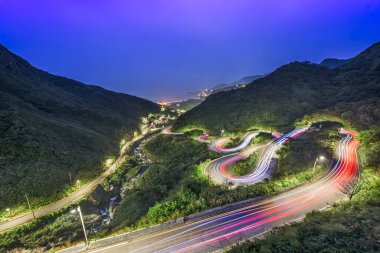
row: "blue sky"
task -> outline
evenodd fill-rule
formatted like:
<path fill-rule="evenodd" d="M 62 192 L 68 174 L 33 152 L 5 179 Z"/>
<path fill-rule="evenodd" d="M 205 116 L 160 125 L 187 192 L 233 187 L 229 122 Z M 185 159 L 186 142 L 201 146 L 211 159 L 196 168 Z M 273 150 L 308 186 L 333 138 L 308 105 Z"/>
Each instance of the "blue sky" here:
<path fill-rule="evenodd" d="M 246 0 L 194 0 L 190 1 L 174 0 L 112 0 L 39 0 L 0 0 L 0 43 L 38 67 L 54 74 L 61 75 L 87 83 L 99 85 L 112 90 L 131 94 L 157 101 L 163 99 L 176 100 L 187 92 L 210 87 L 220 83 L 231 82 L 245 76 L 270 72 L 280 66 L 294 60 L 307 60 L 318 62 L 327 57 L 347 58 L 353 56 L 372 44 L 380 40 L 380 1 L 360 0 L 332 0 L 328 1 L 306 0 L 268 0 L 264 1 Z"/>

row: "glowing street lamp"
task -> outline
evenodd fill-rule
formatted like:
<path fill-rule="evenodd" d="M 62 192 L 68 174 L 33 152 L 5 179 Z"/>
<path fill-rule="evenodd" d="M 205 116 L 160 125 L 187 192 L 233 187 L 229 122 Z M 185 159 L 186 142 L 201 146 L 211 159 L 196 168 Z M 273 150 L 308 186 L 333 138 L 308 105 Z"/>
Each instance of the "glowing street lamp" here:
<path fill-rule="evenodd" d="M 75 214 L 77 212 L 78 212 L 81 220 L 83 230 L 85 238 L 86 245 L 86 249 L 89 245 L 87 235 L 84 222 L 83 219 L 83 218 L 80 206 L 77 207 L 77 208 L 70 211 L 70 213 Z"/>
<path fill-rule="evenodd" d="M 315 167 L 318 161 L 322 161 L 326 158 L 325 157 L 321 155 L 322 156 L 317 157 L 314 164 L 312 172 L 314 173 Z"/>
<path fill-rule="evenodd" d="M 113 159 L 111 158 L 110 158 L 106 160 L 105 165 L 107 167 L 108 167 L 113 163 Z"/>
<path fill-rule="evenodd" d="M 76 180 L 76 184 L 78 185 L 82 182 L 80 180 Z"/>
<path fill-rule="evenodd" d="M 6 208 L 6 211 L 9 212 L 9 217 L 11 217 L 11 209 L 10 208 Z"/>

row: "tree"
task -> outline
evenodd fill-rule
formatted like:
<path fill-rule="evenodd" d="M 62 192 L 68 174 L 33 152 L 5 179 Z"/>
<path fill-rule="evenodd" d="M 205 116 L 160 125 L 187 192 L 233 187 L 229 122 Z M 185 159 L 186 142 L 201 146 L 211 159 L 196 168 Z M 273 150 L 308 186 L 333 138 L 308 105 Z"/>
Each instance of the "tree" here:
<path fill-rule="evenodd" d="M 232 187 L 233 185 L 234 187 L 234 182 L 230 181 L 228 178 L 224 178 L 223 182 L 223 186 L 224 186 L 228 188 Z"/>
<path fill-rule="evenodd" d="M 362 181 L 358 180 L 341 181 L 339 182 L 340 186 L 339 190 L 348 197 L 350 201 L 351 201 L 354 196 L 360 191 L 362 185 Z"/>

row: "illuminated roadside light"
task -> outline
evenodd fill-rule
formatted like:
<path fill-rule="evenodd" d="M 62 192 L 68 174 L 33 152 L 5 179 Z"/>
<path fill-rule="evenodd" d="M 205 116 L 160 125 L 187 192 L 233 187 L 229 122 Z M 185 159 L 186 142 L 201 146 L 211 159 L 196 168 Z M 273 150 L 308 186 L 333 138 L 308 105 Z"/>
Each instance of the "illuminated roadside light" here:
<path fill-rule="evenodd" d="M 80 180 L 76 180 L 76 184 L 80 184 L 82 182 Z"/>
<path fill-rule="evenodd" d="M 111 158 L 107 159 L 105 162 L 105 166 L 108 167 L 113 163 L 113 159 Z"/>
<path fill-rule="evenodd" d="M 81 222 L 84 235 L 86 243 L 86 249 L 88 248 L 89 244 L 86 231 L 84 222 L 80 206 L 78 206 L 78 207 L 70 211 L 71 214 L 74 214 L 78 212 L 80 217 Z"/>
<path fill-rule="evenodd" d="M 322 161 L 326 158 L 322 155 L 318 156 L 320 157 L 317 157 L 314 163 L 314 165 L 312 170 L 313 174 L 317 163 L 317 162 Z"/>
<path fill-rule="evenodd" d="M 9 217 L 13 216 L 12 215 L 11 210 L 10 208 L 6 208 L 6 211 L 9 212 Z"/>

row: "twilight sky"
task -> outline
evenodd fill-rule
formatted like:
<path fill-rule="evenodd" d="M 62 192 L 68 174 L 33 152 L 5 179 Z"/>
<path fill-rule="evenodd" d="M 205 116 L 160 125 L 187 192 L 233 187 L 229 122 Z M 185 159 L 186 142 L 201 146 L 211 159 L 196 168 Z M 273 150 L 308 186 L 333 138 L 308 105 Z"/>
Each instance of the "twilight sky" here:
<path fill-rule="evenodd" d="M 90 84 L 96 84 L 115 91 L 123 92 L 155 100 L 164 99 L 175 100 L 187 92 L 210 87 L 220 83 L 232 82 L 244 76 L 270 72 L 279 66 L 295 60 L 307 60 L 318 62 L 327 57 L 347 58 L 353 56 L 372 44 L 380 40 L 380 0 L 374 0 L 187 0 L 0 0 L 0 43 L 38 67 L 51 73 L 65 76 Z"/>

